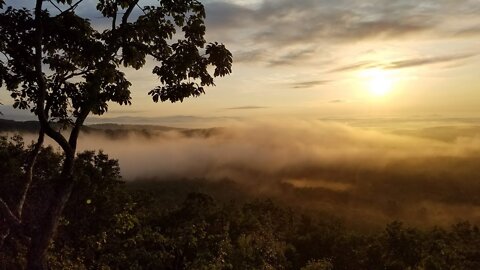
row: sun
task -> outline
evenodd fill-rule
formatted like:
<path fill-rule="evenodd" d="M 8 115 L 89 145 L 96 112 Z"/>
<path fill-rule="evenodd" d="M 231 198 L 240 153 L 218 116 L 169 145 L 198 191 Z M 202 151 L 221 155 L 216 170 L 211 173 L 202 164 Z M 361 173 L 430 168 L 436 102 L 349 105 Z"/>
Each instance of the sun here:
<path fill-rule="evenodd" d="M 385 95 L 391 91 L 393 87 L 394 81 L 392 75 L 388 71 L 381 69 L 369 69 L 362 72 L 362 79 L 365 80 L 366 87 L 369 91 L 371 95 L 379 97 Z"/>

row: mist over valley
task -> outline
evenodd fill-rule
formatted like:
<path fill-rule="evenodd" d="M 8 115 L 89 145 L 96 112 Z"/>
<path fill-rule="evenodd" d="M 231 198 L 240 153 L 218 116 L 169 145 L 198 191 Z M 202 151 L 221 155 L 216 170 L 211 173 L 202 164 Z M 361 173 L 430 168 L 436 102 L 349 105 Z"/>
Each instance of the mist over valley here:
<path fill-rule="evenodd" d="M 380 125 L 378 120 L 373 122 L 378 127 L 372 127 L 372 120 L 357 120 L 347 124 L 336 121 L 317 120 L 289 122 L 265 121 L 240 122 L 232 126 L 204 129 L 192 129 L 147 125 L 98 124 L 85 127 L 80 137 L 79 151 L 99 149 L 119 161 L 123 179 L 129 183 L 142 182 L 200 182 L 204 185 L 226 181 L 238 187 L 244 196 L 271 198 L 290 206 L 317 210 L 337 216 L 351 224 L 378 225 L 394 220 L 401 220 L 417 226 L 448 224 L 466 220 L 476 223 L 480 222 L 480 169 L 480 126 L 471 123 L 446 121 L 441 125 L 424 122 L 413 124 L 404 120 L 392 126 Z M 36 137 L 17 121 L 7 133 L 14 134 L 16 129 L 29 141 Z"/>

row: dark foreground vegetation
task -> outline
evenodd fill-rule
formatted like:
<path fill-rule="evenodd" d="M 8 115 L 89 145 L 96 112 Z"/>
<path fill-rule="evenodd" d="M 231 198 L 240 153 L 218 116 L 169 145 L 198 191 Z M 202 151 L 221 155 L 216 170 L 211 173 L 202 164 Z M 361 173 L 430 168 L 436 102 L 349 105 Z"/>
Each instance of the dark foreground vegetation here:
<path fill-rule="evenodd" d="M 300 210 L 288 207 L 285 203 L 264 199 L 249 199 L 226 189 L 232 188 L 229 184 L 217 184 L 210 195 L 197 192 L 187 194 L 189 187 L 195 191 L 203 190 L 179 182 L 161 183 L 125 183 L 121 181 L 119 164 L 103 153 L 85 152 L 78 155 L 75 164 L 76 185 L 63 215 L 58 233 L 49 249 L 48 264 L 51 269 L 347 269 L 352 270 L 399 269 L 465 269 L 480 270 L 480 228 L 465 222 L 446 228 L 434 227 L 426 229 L 411 228 L 396 221 L 379 230 L 359 230 L 342 225 L 339 219 L 314 211 Z M 41 210 L 50 196 L 63 158 L 50 147 L 42 148 L 35 167 L 33 183 L 24 211 L 22 232 L 14 231 L 7 237 L 0 255 L 1 264 L 0 269 L 23 269 L 29 238 L 37 223 L 44 214 Z M 0 136 L 0 195 L 9 203 L 16 202 L 22 180 L 24 161 L 29 149 L 20 137 L 9 139 Z"/>

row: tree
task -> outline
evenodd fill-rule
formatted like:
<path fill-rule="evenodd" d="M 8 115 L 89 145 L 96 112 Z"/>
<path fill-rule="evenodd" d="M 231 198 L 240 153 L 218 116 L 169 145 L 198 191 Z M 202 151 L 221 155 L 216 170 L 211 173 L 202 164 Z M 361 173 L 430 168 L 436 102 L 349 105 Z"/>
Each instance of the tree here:
<path fill-rule="evenodd" d="M 333 265 L 327 260 L 320 260 L 316 261 L 311 261 L 304 267 L 300 270 L 331 270 L 333 269 Z"/>
<path fill-rule="evenodd" d="M 196 0 L 159 0 L 155 5 L 142 7 L 139 0 L 98 0 L 96 8 L 108 22 L 109 27 L 105 29 L 92 25 L 88 18 L 79 16 L 76 9 L 85 1 L 59 0 L 35 0 L 35 8 L 5 6 L 5 0 L 0 0 L 0 54 L 0 86 L 4 85 L 14 100 L 14 107 L 29 110 L 37 116 L 41 126 L 39 133 L 38 146 L 42 145 L 44 133 L 52 139 L 63 149 L 64 157 L 60 175 L 55 183 L 54 192 L 48 203 L 46 214 L 32 235 L 28 252 L 27 269 L 46 269 L 45 259 L 48 247 L 56 231 L 59 219 L 72 191 L 75 180 L 73 170 L 79 132 L 89 114 L 101 115 L 107 111 L 109 102 L 126 105 L 131 103 L 130 83 L 120 67 L 141 69 L 149 59 L 157 63 L 152 72 L 159 77 L 160 85 L 149 92 L 154 102 L 163 101 L 177 102 L 189 97 L 195 97 L 205 93 L 204 87 L 214 85 L 214 77 L 231 74 L 232 55 L 223 45 L 215 42 L 207 44 L 205 39 L 204 6 Z M 3 219 L 10 229 L 22 227 L 21 213 L 1 199 L 0 208 Z M 26 179 L 21 198 L 27 194 L 31 181 L 28 171 L 34 166 L 38 150 L 34 148 L 25 166 Z M 69 130 L 68 136 L 59 132 L 52 122 L 58 122 Z M 213 76 L 207 69 L 213 65 Z M 134 16 L 134 12 L 139 12 L 140 16 Z"/>

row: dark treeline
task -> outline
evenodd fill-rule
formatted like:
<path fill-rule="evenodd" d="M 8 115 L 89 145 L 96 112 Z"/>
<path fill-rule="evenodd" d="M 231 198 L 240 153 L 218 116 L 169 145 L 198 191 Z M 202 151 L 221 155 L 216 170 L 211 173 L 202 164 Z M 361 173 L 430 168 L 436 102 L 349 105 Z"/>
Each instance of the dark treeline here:
<path fill-rule="evenodd" d="M 197 137 L 206 138 L 214 135 L 220 132 L 221 128 L 196 129 L 178 128 L 154 125 L 131 125 L 107 123 L 105 124 L 95 124 L 82 126 L 81 131 L 82 135 L 97 135 L 110 140 L 120 140 L 129 138 L 131 136 L 138 136 L 143 139 L 162 138 L 169 132 L 174 132 L 185 137 Z M 40 124 L 38 121 L 19 121 L 3 119 L 0 119 L 0 133 L 27 134 L 36 134 L 39 132 Z M 67 130 L 70 127 L 58 123 L 54 123 L 53 126 L 57 129 Z"/>
<path fill-rule="evenodd" d="M 288 204 L 265 199 L 253 199 L 242 195 L 242 190 L 236 190 L 231 183 L 215 183 L 208 189 L 196 184 L 185 185 L 181 182 L 155 183 L 125 183 L 121 181 L 119 164 L 103 153 L 85 152 L 78 155 L 75 166 L 76 186 L 64 213 L 58 233 L 50 248 L 48 260 L 50 269 L 311 269 L 346 269 L 366 270 L 387 269 L 391 270 L 420 269 L 428 270 L 441 269 L 480 270 L 480 228 L 465 222 L 446 228 L 414 228 L 395 222 L 385 225 L 383 229 L 361 230 L 344 225 L 340 219 L 314 211 L 293 209 Z M 41 210 L 52 192 L 53 181 L 59 172 L 62 156 L 47 146 L 40 153 L 34 173 L 34 182 L 24 210 L 22 233 L 11 232 L 4 245 L 0 255 L 1 264 L 0 269 L 22 269 L 25 263 L 26 249 L 29 239 L 20 235 L 30 235 L 43 214 Z M 10 203 L 15 203 L 23 174 L 22 167 L 29 148 L 19 136 L 9 139 L 0 136 L 0 195 Z"/>

